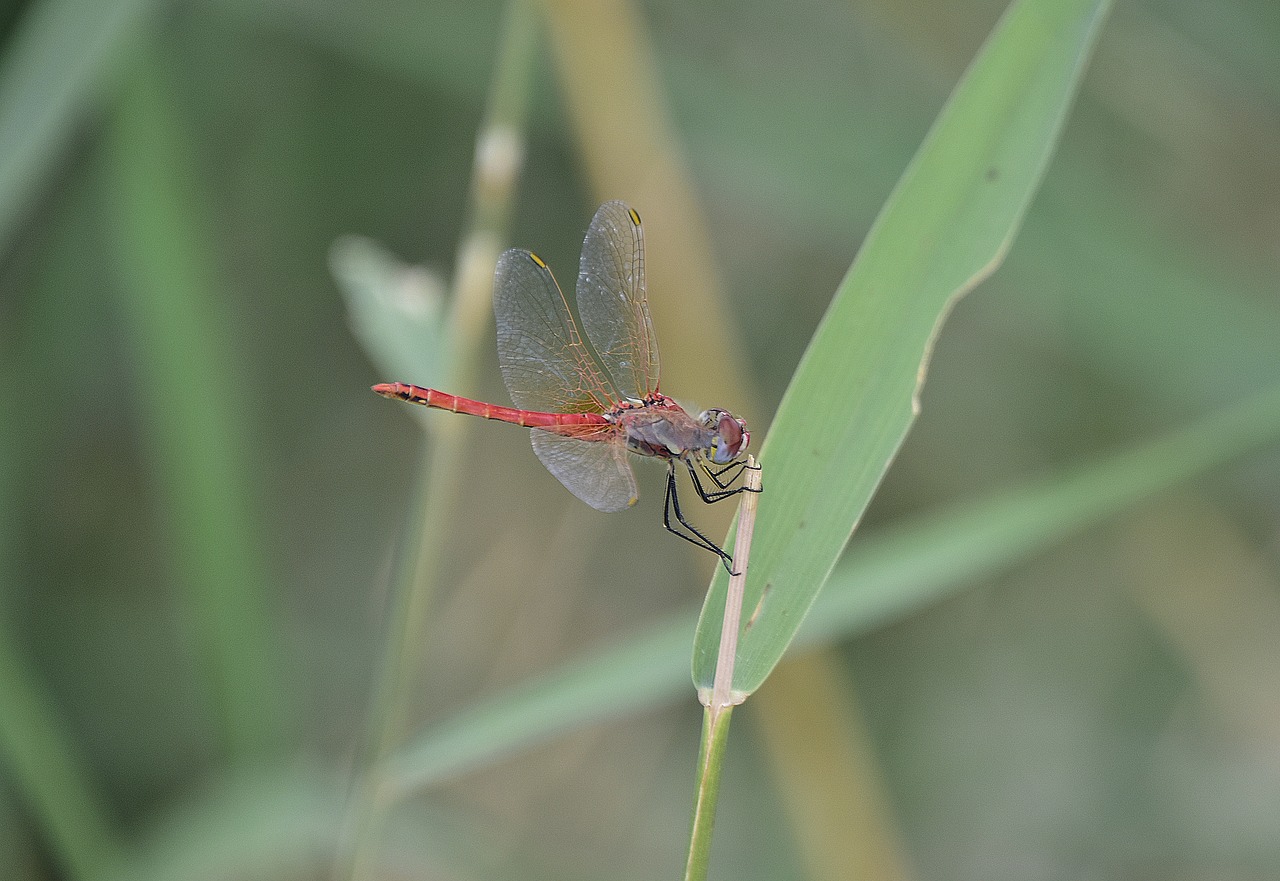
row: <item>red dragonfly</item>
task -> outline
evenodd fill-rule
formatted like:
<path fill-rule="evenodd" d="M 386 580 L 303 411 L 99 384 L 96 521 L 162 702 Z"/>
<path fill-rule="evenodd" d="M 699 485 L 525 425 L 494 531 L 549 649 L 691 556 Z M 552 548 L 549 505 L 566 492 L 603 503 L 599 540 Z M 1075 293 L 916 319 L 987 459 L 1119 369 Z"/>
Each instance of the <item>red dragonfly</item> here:
<path fill-rule="evenodd" d="M 500 368 L 516 408 L 489 404 L 401 382 L 377 384 L 371 389 L 382 396 L 532 428 L 532 448 L 547 469 L 578 498 L 602 512 L 619 512 L 637 503 L 637 484 L 626 453 L 664 460 L 668 469 L 663 524 L 668 531 L 719 556 L 731 573 L 732 558 L 685 519 L 678 502 L 676 462 L 685 464 L 700 498 L 711 504 L 746 490 L 746 486 L 731 486 L 747 464 L 737 459 L 746 449 L 750 438 L 745 421 L 721 409 L 709 409 L 694 417 L 659 390 L 659 356 L 645 290 L 643 233 L 639 214 L 620 201 L 610 201 L 597 210 L 584 241 L 576 292 L 583 335 L 547 263 L 528 250 L 510 249 L 500 257 L 495 274 L 494 305 Z"/>

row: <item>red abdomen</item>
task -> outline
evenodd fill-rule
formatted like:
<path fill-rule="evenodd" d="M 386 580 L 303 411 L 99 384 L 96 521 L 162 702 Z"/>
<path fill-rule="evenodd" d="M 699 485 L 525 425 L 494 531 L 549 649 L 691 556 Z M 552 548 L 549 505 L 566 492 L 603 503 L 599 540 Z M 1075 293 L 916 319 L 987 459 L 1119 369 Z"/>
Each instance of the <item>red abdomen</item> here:
<path fill-rule="evenodd" d="M 593 426 L 611 424 L 602 415 L 594 413 L 554 413 L 525 410 L 495 405 L 401 382 L 376 384 L 371 388 L 377 394 L 456 413 L 462 413 L 532 428 L 550 428 L 558 426 Z"/>

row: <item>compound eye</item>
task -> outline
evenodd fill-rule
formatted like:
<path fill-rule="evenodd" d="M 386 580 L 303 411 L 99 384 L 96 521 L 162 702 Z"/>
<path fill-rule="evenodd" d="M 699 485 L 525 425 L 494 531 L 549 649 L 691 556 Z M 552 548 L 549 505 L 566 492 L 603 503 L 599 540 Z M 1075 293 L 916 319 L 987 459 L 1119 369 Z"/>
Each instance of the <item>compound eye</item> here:
<path fill-rule="evenodd" d="M 718 464 L 726 464 L 734 460 L 746 447 L 749 441 L 749 436 L 744 422 L 728 413 L 720 411 L 715 423 L 716 435 L 712 445 L 712 459 Z"/>
<path fill-rule="evenodd" d="M 736 419 L 724 412 L 718 419 L 717 432 L 724 440 L 726 448 L 735 450 L 741 445 L 742 430 Z"/>

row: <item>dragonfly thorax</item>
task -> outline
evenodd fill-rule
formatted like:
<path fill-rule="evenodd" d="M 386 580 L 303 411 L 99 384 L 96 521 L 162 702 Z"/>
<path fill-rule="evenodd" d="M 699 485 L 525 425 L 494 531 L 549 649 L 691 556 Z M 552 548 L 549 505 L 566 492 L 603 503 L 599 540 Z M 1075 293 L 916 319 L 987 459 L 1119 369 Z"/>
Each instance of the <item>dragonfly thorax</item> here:
<path fill-rule="evenodd" d="M 726 464 L 734 460 L 748 446 L 749 434 L 744 421 L 723 410 L 706 410 L 696 418 L 690 415 L 671 399 L 655 394 L 640 407 L 627 406 L 621 407 L 606 415 L 606 419 L 620 426 L 625 434 L 628 450 L 641 455 L 665 459 L 682 458 L 697 454 L 716 464 Z"/>

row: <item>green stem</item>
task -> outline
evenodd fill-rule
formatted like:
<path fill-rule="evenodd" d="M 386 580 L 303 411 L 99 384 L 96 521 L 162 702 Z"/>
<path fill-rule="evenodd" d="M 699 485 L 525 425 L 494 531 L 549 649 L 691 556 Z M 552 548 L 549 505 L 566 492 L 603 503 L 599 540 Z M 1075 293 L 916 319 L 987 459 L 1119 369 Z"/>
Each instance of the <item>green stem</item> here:
<path fill-rule="evenodd" d="M 704 709 L 704 721 L 697 773 L 697 790 L 691 826 L 690 843 L 684 881 L 705 881 L 709 870 L 710 852 L 721 776 L 733 706 L 713 707 Z"/>
<path fill-rule="evenodd" d="M 735 574 L 731 578 L 726 600 L 714 687 L 711 694 L 702 697 L 706 707 L 697 776 L 697 793 L 693 816 L 689 851 L 685 877 L 687 881 L 706 878 L 722 767 L 733 706 L 741 702 L 746 696 L 733 693 L 732 684 L 740 626 L 743 594 L 747 573 L 757 505 L 762 482 L 760 468 L 752 455 L 748 457 L 744 491 L 739 507 L 734 553 Z"/>
<path fill-rule="evenodd" d="M 386 760 L 403 738 L 416 677 L 423 668 L 429 607 L 443 556 L 462 479 L 468 427 L 463 420 L 432 421 L 416 491 L 408 517 L 410 542 L 398 562 L 394 583 L 396 600 L 378 684 L 371 710 L 364 778 L 357 787 L 349 818 L 352 840 L 345 867 L 340 859 L 338 876 L 357 880 L 374 876 L 375 855 L 394 799 L 386 778 Z M 465 389 L 475 386 L 482 338 L 490 322 L 493 271 L 504 241 L 524 147 L 523 132 L 537 44 L 537 23 L 529 0 L 513 0 L 509 7 L 485 120 L 479 131 L 470 196 L 468 228 L 461 241 L 452 286 L 451 311 L 446 336 L 455 357 L 446 378 L 450 388 Z"/>

